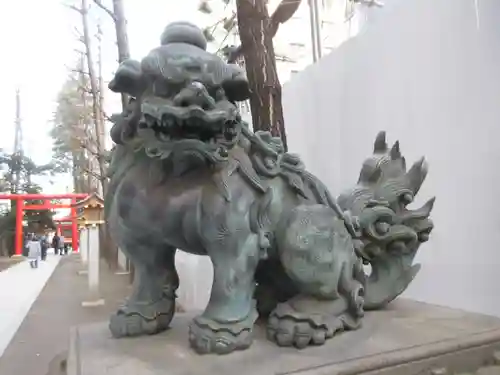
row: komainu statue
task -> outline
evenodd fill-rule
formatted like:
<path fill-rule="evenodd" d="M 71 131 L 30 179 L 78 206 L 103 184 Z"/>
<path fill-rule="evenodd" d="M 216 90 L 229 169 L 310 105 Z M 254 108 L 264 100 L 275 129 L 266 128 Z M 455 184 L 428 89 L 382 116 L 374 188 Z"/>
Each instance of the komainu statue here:
<path fill-rule="evenodd" d="M 154 334 L 167 329 L 174 315 L 176 293 L 179 283 L 174 261 L 177 250 L 210 257 L 215 272 L 208 306 L 190 325 L 189 342 L 197 352 L 224 354 L 251 346 L 253 327 L 259 315 L 267 320 L 268 338 L 281 346 L 303 347 L 322 344 L 339 332 L 359 328 L 365 310 L 383 307 L 404 291 L 419 269 L 412 262 L 419 245 L 428 240 L 433 226 L 429 218 L 433 200 L 417 210 L 408 209 L 426 176 L 426 165 L 422 159 L 407 170 L 398 143 L 388 148 L 383 132 L 376 138 L 373 156 L 365 161 L 357 185 L 335 199 L 321 181 L 306 170 L 298 155 L 284 152 L 281 140 L 264 131 L 252 132 L 239 115 L 236 103 L 249 98 L 249 85 L 243 70 L 206 51 L 207 43 L 200 29 L 186 21 L 169 24 L 162 35 L 160 47 L 153 50 L 140 62 L 127 59 L 120 65 L 110 85 L 111 91 L 127 94 L 130 103 L 123 113 L 113 116 L 112 138 L 115 142 L 110 169 L 110 182 L 106 198 L 106 214 L 112 237 L 133 263 L 136 274 L 132 295 L 110 320 L 110 329 L 114 337 Z M 364 264 L 371 264 L 371 273 L 365 272 Z"/>

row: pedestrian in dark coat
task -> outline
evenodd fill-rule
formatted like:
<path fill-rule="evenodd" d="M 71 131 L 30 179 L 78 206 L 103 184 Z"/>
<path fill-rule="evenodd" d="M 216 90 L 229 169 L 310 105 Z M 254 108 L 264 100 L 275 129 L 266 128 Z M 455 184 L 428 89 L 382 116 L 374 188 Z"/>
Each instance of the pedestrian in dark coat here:
<path fill-rule="evenodd" d="M 46 260 L 47 255 L 47 251 L 49 246 L 46 235 L 42 235 L 40 238 L 41 252 L 41 260 L 44 261 Z"/>
<path fill-rule="evenodd" d="M 56 234 L 55 234 L 52 240 L 52 247 L 54 248 L 54 252 L 57 256 L 59 254 L 60 244 L 60 237 Z"/>

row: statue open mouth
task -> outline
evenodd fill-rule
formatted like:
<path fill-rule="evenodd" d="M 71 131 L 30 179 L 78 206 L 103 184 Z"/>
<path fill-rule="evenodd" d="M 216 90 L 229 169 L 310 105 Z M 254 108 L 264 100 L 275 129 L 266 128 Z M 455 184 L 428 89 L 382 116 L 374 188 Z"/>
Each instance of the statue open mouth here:
<path fill-rule="evenodd" d="M 214 110 L 207 112 L 200 108 L 195 106 L 184 108 L 180 108 L 168 105 L 163 105 L 158 107 L 147 102 L 142 104 L 142 112 L 143 116 L 139 124 L 139 128 L 152 128 L 163 141 L 178 141 L 188 139 L 196 139 L 208 143 L 221 143 L 233 140 L 237 133 L 237 118 L 230 115 L 227 111 L 221 110 Z"/>
<path fill-rule="evenodd" d="M 167 98 L 156 95 L 146 96 L 141 103 L 141 110 L 142 116 L 139 122 L 139 129 L 153 129 L 158 139 L 164 142 L 177 142 L 187 140 L 197 140 L 208 144 L 229 146 L 236 141 L 240 119 L 236 106 L 224 97 L 222 90 L 211 96 L 203 84 L 196 82 L 191 82 L 172 98 Z"/>

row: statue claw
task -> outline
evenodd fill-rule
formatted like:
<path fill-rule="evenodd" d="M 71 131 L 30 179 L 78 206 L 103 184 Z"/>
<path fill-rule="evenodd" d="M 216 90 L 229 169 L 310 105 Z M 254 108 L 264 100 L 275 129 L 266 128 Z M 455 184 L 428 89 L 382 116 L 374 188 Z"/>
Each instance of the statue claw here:
<path fill-rule="evenodd" d="M 293 346 L 301 350 L 307 346 L 322 345 L 337 333 L 349 329 L 357 329 L 360 325 L 360 319 L 345 313 L 338 315 L 334 313 L 330 314 L 324 310 L 325 307 L 333 312 L 342 304 L 339 299 L 336 301 L 324 301 L 324 305 L 317 303 L 317 307 L 322 307 L 319 309 L 313 309 L 309 312 L 296 310 L 290 303 L 281 303 L 271 314 L 268 321 L 267 332 L 267 336 L 269 340 L 275 342 L 277 345 L 286 347 Z"/>
<path fill-rule="evenodd" d="M 278 318 L 274 316 L 269 319 L 267 333 L 268 340 L 276 342 L 280 346 L 286 347 L 291 346 L 301 349 L 311 345 L 323 345 L 327 339 L 331 338 L 338 329 L 332 326 L 330 329 L 326 327 L 316 327 L 308 322 L 301 322 L 291 318 Z"/>
<path fill-rule="evenodd" d="M 111 316 L 109 323 L 109 328 L 114 338 L 130 337 L 155 334 L 167 330 L 175 312 L 175 301 L 165 298 L 149 305 L 131 304 L 119 309 L 115 314 Z"/>
<path fill-rule="evenodd" d="M 220 323 L 204 317 L 198 317 L 193 320 L 189 328 L 189 341 L 192 348 L 199 354 L 228 354 L 235 351 L 247 349 L 251 344 L 253 340 L 252 328 L 257 314 L 252 314 L 243 321 L 235 323 Z"/>

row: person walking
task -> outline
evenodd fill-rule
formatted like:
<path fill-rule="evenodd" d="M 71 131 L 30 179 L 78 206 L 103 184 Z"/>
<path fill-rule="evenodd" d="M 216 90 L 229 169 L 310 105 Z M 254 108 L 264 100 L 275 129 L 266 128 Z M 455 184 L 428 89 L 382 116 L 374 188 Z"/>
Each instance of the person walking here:
<path fill-rule="evenodd" d="M 47 255 L 48 245 L 47 236 L 44 234 L 40 236 L 41 254 L 41 260 L 44 261 L 46 260 Z"/>
<path fill-rule="evenodd" d="M 63 248 L 65 256 L 66 255 L 68 255 L 69 249 L 69 244 L 65 243 L 64 242 Z"/>
<path fill-rule="evenodd" d="M 28 258 L 30 265 L 32 269 L 38 268 L 38 262 L 42 252 L 41 247 L 40 241 L 38 240 L 34 234 L 30 234 L 29 237 L 28 241 L 26 245 L 28 252 Z"/>
<path fill-rule="evenodd" d="M 52 241 L 52 246 L 54 250 L 55 255 L 58 255 L 59 253 L 60 243 L 61 239 L 57 233 L 53 236 Z"/>
<path fill-rule="evenodd" d="M 65 239 L 63 235 L 61 234 L 59 242 L 59 253 L 61 256 L 64 255 L 64 251 Z"/>

